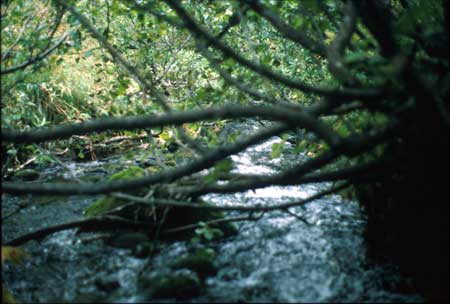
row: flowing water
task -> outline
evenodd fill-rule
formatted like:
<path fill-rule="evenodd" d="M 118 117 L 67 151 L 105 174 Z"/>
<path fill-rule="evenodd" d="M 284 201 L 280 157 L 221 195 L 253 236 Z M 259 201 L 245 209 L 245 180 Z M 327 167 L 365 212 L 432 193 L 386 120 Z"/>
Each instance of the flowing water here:
<path fill-rule="evenodd" d="M 279 211 L 268 213 L 258 220 L 237 223 L 239 234 L 213 244 L 217 256 L 215 263 L 218 269 L 217 274 L 206 279 L 201 295 L 188 301 L 253 302 L 350 302 L 354 301 L 377 302 L 411 302 L 424 301 L 421 296 L 411 291 L 411 283 L 407 278 L 400 276 L 395 265 L 386 262 L 381 265 L 368 262 L 363 237 L 365 218 L 356 202 L 345 200 L 336 195 L 330 195 L 301 207 L 290 208 L 288 213 Z M 160 251 L 147 260 L 133 257 L 128 249 L 119 249 L 107 246 L 92 236 L 70 230 L 56 233 L 39 242 L 31 241 L 24 246 L 30 257 L 23 266 L 6 265 L 3 270 L 3 281 L 18 299 L 24 302 L 92 302 L 99 301 L 122 302 L 141 302 L 143 297 L 137 285 L 137 277 L 144 271 L 169 271 L 167 266 L 171 260 L 189 251 L 192 244 L 188 241 L 161 244 Z M 80 197 L 71 197 L 34 205 L 36 198 L 29 196 L 19 198 L 4 196 L 2 206 L 3 216 L 21 204 L 30 206 L 3 220 L 3 241 L 36 229 L 81 218 L 82 210 L 96 198 Z M 327 188 L 327 183 L 300 186 L 271 187 L 229 195 L 209 194 L 203 198 L 219 205 L 252 204 L 275 204 L 304 198 Z M 258 174 L 273 173 L 299 160 L 286 142 L 287 155 L 282 161 L 269 158 L 272 144 L 281 140 L 277 136 L 234 157 L 235 172 Z M 75 177 L 89 171 L 93 174 L 104 174 L 102 162 L 71 163 L 71 174 Z M 42 174 L 43 178 L 67 174 L 61 167 L 55 167 Z"/>

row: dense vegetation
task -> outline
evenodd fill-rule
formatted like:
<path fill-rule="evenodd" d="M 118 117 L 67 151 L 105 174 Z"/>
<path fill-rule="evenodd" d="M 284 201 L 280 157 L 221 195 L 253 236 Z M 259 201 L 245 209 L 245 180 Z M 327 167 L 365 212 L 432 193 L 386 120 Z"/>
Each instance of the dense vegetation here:
<path fill-rule="evenodd" d="M 208 193 L 228 193 L 269 186 L 334 181 L 329 190 L 292 205 L 300 204 L 334 192 L 349 196 L 355 195 L 368 214 L 367 238 L 374 251 L 397 258 L 405 272 L 416 277 L 425 295 L 431 298 L 449 298 L 442 279 L 448 276 L 448 135 L 449 129 L 448 2 L 436 0 L 298 1 L 130 1 L 73 1 L 3 0 L 2 5 L 1 77 L 2 115 L 2 167 L 3 191 L 10 194 L 82 195 L 114 193 L 117 199 L 187 208 L 198 196 Z M 64 159 L 92 160 L 110 155 L 111 142 L 125 140 L 145 143 L 148 158 L 157 150 L 165 151 L 162 159 L 145 174 L 122 180 L 109 179 L 99 183 L 46 183 L 13 181 L 15 175 L 26 167 L 46 168 L 53 163 L 64 163 Z M 229 157 L 276 134 L 284 140 L 272 146 L 271 158 L 283 158 L 283 146 L 288 140 L 294 144 L 298 153 L 307 154 L 308 160 L 274 175 L 232 174 L 233 164 Z M 218 136 L 227 122 L 251 117 L 260 121 L 260 129 L 250 137 L 236 133 Z M 171 197 L 149 199 L 142 193 L 117 193 L 132 188 L 155 186 L 170 188 Z M 228 209 L 244 212 L 286 210 L 290 205 L 263 208 L 242 206 Z M 118 153 L 126 153 L 123 145 Z M 198 174 L 207 168 L 207 175 Z"/>

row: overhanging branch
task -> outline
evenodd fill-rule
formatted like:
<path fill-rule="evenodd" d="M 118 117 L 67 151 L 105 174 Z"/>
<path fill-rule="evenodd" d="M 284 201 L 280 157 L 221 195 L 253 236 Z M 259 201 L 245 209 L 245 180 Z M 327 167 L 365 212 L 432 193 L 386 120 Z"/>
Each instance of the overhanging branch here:
<path fill-rule="evenodd" d="M 319 192 L 307 198 L 296 201 L 271 205 L 259 205 L 251 206 L 245 205 L 223 206 L 206 205 L 191 203 L 183 203 L 171 200 L 153 199 L 148 200 L 140 197 L 121 193 L 116 193 L 112 195 L 115 197 L 129 201 L 152 205 L 178 207 L 184 207 L 196 209 L 202 209 L 224 211 L 256 212 L 268 212 L 278 210 L 284 210 L 293 207 L 303 206 L 304 205 L 314 201 L 326 195 L 332 194 L 342 190 L 350 186 L 352 184 L 347 182 L 338 186 L 332 187 L 327 190 Z"/>
<path fill-rule="evenodd" d="M 251 8 L 262 16 L 270 22 L 274 28 L 278 30 L 283 36 L 301 45 L 312 52 L 320 55 L 324 58 L 326 54 L 325 48 L 323 44 L 313 40 L 290 26 L 282 20 L 282 18 L 274 11 L 263 5 L 257 1 L 252 1 L 246 0 L 242 2 L 249 4 Z"/>
<path fill-rule="evenodd" d="M 122 181 L 91 184 L 75 184 L 71 185 L 58 183 L 23 183 L 3 182 L 2 187 L 3 192 L 19 194 L 27 193 L 42 194 L 73 194 L 77 195 L 94 194 L 98 194 L 130 189 L 151 185 L 157 183 L 171 182 L 185 176 L 210 168 L 214 163 L 239 152 L 266 139 L 290 129 L 287 125 L 280 124 L 262 130 L 252 136 L 247 137 L 231 145 L 220 147 L 185 165 L 163 171 L 159 173 L 148 176 L 142 178 Z"/>
<path fill-rule="evenodd" d="M 296 111 L 282 107 L 269 106 L 251 106 L 227 105 L 220 108 L 211 108 L 180 112 L 172 112 L 162 115 L 148 115 L 114 118 L 108 118 L 95 120 L 79 123 L 67 124 L 53 127 L 27 131 L 19 131 L 7 129 L 2 129 L 2 141 L 6 142 L 21 143 L 43 142 L 44 141 L 66 138 L 72 135 L 76 135 L 87 134 L 93 132 L 102 132 L 108 130 L 129 130 L 141 128 L 148 128 L 165 126 L 170 125 L 181 125 L 185 123 L 191 123 L 200 121 L 233 118 L 258 117 L 270 120 L 280 121 L 294 127 L 305 128 L 314 133 L 320 138 L 322 138 L 332 147 L 338 145 L 339 141 L 339 137 L 330 129 L 319 120 L 306 112 Z"/>

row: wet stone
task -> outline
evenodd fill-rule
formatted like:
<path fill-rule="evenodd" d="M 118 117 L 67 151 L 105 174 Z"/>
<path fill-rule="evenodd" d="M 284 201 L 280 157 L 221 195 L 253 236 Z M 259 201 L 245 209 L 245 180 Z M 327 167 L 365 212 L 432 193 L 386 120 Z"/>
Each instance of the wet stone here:
<path fill-rule="evenodd" d="M 195 252 L 191 254 L 185 255 L 175 260 L 170 266 L 174 269 L 181 269 L 185 268 L 195 272 L 202 280 L 206 277 L 215 275 L 217 273 L 217 269 L 214 264 L 214 260 L 216 255 L 212 249 L 208 248 L 198 248 Z"/>
<path fill-rule="evenodd" d="M 98 278 L 95 280 L 95 284 L 98 289 L 102 291 L 109 292 L 113 291 L 117 289 L 121 286 L 118 280 L 114 277 L 108 277 L 104 278 Z"/>
<path fill-rule="evenodd" d="M 201 290 L 201 285 L 200 280 L 196 273 L 185 269 L 163 274 L 154 273 L 146 274 L 142 274 L 138 282 L 139 285 L 145 295 L 146 300 L 159 299 L 187 299 L 198 296 Z"/>
<path fill-rule="evenodd" d="M 140 245 L 149 241 L 148 237 L 144 233 L 134 232 L 130 232 L 128 233 L 122 233 L 115 235 L 112 236 L 105 242 L 109 245 L 117 248 L 130 249 L 134 249 L 139 245 Z"/>

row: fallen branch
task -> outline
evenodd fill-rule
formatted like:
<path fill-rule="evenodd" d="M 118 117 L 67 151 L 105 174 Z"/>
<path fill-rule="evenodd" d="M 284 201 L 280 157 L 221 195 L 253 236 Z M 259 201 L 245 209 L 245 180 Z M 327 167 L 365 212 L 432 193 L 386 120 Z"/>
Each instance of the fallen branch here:
<path fill-rule="evenodd" d="M 308 225 L 311 225 L 302 218 L 292 213 L 287 209 L 297 206 L 301 206 L 318 199 L 326 195 L 334 193 L 350 186 L 350 182 L 316 194 L 300 201 L 268 206 L 217 206 L 179 203 L 167 200 L 156 200 L 152 201 L 129 195 L 120 193 L 114 194 L 115 197 L 132 201 L 151 205 L 187 207 L 202 209 L 210 209 L 226 211 L 243 211 L 250 212 L 249 216 L 217 219 L 205 222 L 204 223 L 208 225 L 241 221 L 247 220 L 252 221 L 258 220 L 263 216 L 265 212 L 279 210 L 286 212 L 300 220 Z M 148 231 L 151 228 L 155 228 L 154 223 L 149 223 L 141 221 L 129 220 L 119 216 L 109 215 L 105 215 L 61 224 L 41 229 L 6 242 L 5 245 L 10 246 L 19 246 L 31 240 L 40 240 L 51 234 L 61 231 L 77 228 L 86 229 L 89 231 L 94 231 L 124 228 L 129 229 L 143 229 Z M 171 234 L 200 227 L 200 223 L 186 225 L 161 231 L 162 235 Z M 253 216 L 253 212 L 263 212 L 258 216 Z"/>
<path fill-rule="evenodd" d="M 234 217 L 219 219 L 208 221 L 203 223 L 207 225 L 219 224 L 235 222 L 242 221 L 254 221 L 259 220 L 262 216 L 255 217 L 250 214 L 251 215 L 240 217 Z M 192 224 L 164 230 L 160 234 L 164 235 L 176 233 L 187 230 L 189 230 L 200 227 L 203 224 L 198 223 Z"/>
<path fill-rule="evenodd" d="M 266 212 L 278 210 L 285 210 L 292 207 L 302 206 L 320 198 L 326 195 L 332 194 L 342 190 L 350 186 L 351 182 L 345 182 L 343 184 L 315 194 L 307 198 L 297 201 L 279 204 L 262 206 L 262 205 L 249 206 L 247 205 L 221 206 L 208 205 L 191 203 L 183 203 L 178 201 L 166 199 L 148 199 L 123 193 L 114 193 L 110 195 L 113 197 L 139 203 L 150 205 L 154 205 L 172 207 L 185 207 L 197 209 L 203 209 L 223 211 L 257 212 Z"/>
<path fill-rule="evenodd" d="M 49 235 L 60 231 L 72 229 L 77 228 L 87 228 L 92 229 L 93 225 L 97 230 L 105 230 L 121 228 L 147 228 L 150 226 L 148 224 L 141 222 L 136 222 L 129 220 L 116 216 L 100 216 L 102 217 L 97 217 L 80 220 L 44 228 L 22 236 L 6 242 L 5 245 L 12 246 L 19 246 L 31 240 L 40 240 Z"/>

